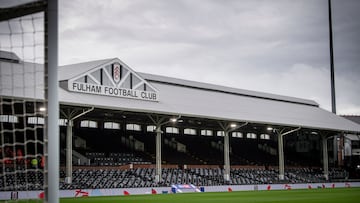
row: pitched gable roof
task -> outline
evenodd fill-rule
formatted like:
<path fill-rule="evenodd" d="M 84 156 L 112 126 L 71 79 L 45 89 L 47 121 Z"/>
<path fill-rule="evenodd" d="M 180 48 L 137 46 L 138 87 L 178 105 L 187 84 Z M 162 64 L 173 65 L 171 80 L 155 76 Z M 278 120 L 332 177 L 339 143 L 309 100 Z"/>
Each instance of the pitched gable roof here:
<path fill-rule="evenodd" d="M 108 59 L 89 62 L 71 65 L 61 67 L 59 73 L 59 77 L 60 81 L 66 80 L 70 82 L 76 82 L 97 85 L 102 85 L 111 87 L 154 92 L 157 92 L 157 90 L 154 86 L 149 83 L 122 61 L 116 58 Z"/>
<path fill-rule="evenodd" d="M 59 73 L 58 78 L 59 76 L 59 81 L 62 81 L 70 79 L 79 75 L 90 70 L 100 66 L 114 59 L 115 58 L 111 58 L 109 59 L 96 60 L 94 61 L 86 62 L 74 64 L 72 64 L 61 66 L 59 68 Z"/>

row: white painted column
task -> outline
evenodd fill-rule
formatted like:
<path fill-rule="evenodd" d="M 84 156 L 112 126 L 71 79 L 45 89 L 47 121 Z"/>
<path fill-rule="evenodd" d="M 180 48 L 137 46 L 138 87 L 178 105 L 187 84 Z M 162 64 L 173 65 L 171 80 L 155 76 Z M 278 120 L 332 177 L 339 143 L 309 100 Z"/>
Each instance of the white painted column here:
<path fill-rule="evenodd" d="M 299 128 L 294 129 L 284 132 L 285 131 L 285 127 L 284 129 L 280 131 L 276 130 L 277 136 L 278 134 L 278 141 L 279 165 L 279 180 L 283 180 L 285 179 L 284 160 L 284 145 L 283 140 L 284 136 L 295 132 L 300 130 L 301 128 L 302 127 L 297 127 Z"/>
<path fill-rule="evenodd" d="M 325 180 L 329 180 L 329 176 L 328 161 L 328 155 L 327 138 L 324 136 L 322 136 L 322 141 L 323 157 L 323 168 L 324 172 L 323 170 Z"/>
<path fill-rule="evenodd" d="M 224 180 L 227 182 L 231 181 L 230 180 L 230 150 L 229 135 L 229 131 L 224 131 L 224 169 L 225 171 L 224 176 Z"/>
<path fill-rule="evenodd" d="M 161 151 L 162 153 L 161 146 L 162 142 L 161 135 L 162 135 L 161 126 L 157 126 L 156 129 L 156 167 L 155 180 L 158 184 L 161 180 L 162 174 L 162 168 L 161 164 L 162 162 L 162 158 Z"/>
<path fill-rule="evenodd" d="M 69 119 L 68 118 L 67 126 L 66 143 L 66 175 L 65 182 L 69 184 L 73 183 L 72 182 L 72 147 L 73 125 L 73 120 Z"/>
<path fill-rule="evenodd" d="M 284 180 L 284 174 L 285 176 L 284 167 L 284 153 L 283 146 L 284 148 L 283 143 L 283 135 L 279 133 L 278 134 L 278 151 L 279 155 L 278 153 L 279 159 L 279 180 Z"/>

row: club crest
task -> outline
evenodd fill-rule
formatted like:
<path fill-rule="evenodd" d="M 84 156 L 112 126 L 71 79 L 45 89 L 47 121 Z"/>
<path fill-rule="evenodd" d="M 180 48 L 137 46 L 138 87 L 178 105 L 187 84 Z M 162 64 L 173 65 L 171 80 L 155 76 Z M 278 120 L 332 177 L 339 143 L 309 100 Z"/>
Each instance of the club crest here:
<path fill-rule="evenodd" d="M 113 72 L 112 76 L 113 74 L 113 79 L 115 83 L 119 83 L 121 79 L 121 69 L 120 64 L 116 63 L 114 63 L 113 66 L 113 71 L 111 72 Z"/>

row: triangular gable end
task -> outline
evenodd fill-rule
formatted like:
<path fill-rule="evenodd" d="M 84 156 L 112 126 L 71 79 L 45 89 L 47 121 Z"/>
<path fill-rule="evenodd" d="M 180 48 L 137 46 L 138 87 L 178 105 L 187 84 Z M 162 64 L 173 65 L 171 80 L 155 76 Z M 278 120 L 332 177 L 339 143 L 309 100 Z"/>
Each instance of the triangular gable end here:
<path fill-rule="evenodd" d="M 86 72 L 68 80 L 68 91 L 102 95 L 144 100 L 153 101 L 158 101 L 159 97 L 158 90 L 139 75 L 128 66 L 120 60 L 116 58 L 109 61 L 105 63 L 93 68 Z"/>

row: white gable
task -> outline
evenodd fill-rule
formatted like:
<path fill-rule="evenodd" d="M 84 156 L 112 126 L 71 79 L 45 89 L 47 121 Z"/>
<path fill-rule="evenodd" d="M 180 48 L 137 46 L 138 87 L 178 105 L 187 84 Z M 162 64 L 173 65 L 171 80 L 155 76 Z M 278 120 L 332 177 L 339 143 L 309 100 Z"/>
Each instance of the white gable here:
<path fill-rule="evenodd" d="M 158 90 L 145 80 L 128 66 L 124 63 L 118 59 L 112 59 L 107 62 L 92 68 L 91 69 L 68 80 L 68 83 L 67 87 L 69 91 L 110 96 L 136 99 L 154 101 L 158 101 L 159 97 Z"/>

